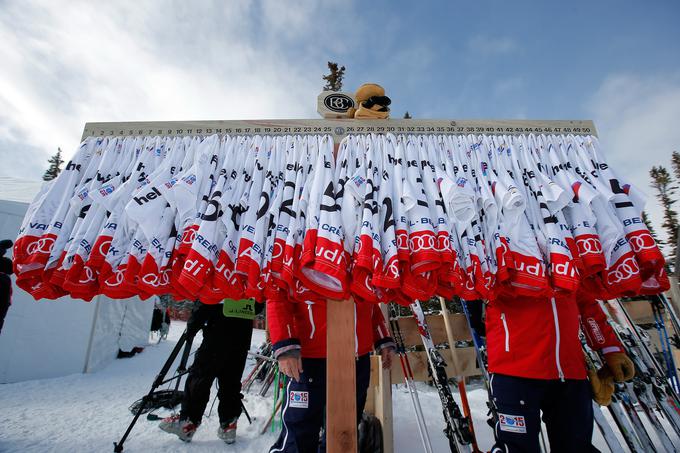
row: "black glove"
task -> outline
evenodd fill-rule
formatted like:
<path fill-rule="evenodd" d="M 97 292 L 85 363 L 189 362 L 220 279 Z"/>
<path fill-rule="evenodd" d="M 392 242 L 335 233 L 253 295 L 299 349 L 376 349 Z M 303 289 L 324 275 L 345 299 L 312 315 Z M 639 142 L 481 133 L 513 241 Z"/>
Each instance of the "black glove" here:
<path fill-rule="evenodd" d="M 466 301 L 469 314 L 470 318 L 471 327 L 482 337 L 486 336 L 484 319 L 483 318 L 483 302 L 480 300 L 470 300 Z"/>
<path fill-rule="evenodd" d="M 4 257 L 5 254 L 8 249 L 12 248 L 13 244 L 12 240 L 7 239 L 5 240 L 1 240 L 0 243 L 0 257 Z"/>

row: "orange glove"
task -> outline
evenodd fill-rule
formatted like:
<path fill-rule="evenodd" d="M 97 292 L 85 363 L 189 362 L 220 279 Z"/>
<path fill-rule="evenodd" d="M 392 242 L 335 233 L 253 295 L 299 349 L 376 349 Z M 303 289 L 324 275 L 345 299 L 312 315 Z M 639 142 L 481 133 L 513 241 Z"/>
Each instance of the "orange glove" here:
<path fill-rule="evenodd" d="M 615 390 L 613 379 L 613 377 L 607 368 L 603 367 L 599 371 L 591 370 L 588 371 L 588 376 L 591 385 L 593 396 L 593 400 L 601 406 L 608 406 L 611 402 L 611 397 Z"/>
<path fill-rule="evenodd" d="M 627 381 L 631 379 L 635 376 L 635 368 L 633 363 L 625 353 L 619 352 L 612 352 L 614 353 L 605 354 L 604 358 L 607 367 L 613 376 L 614 380 L 617 382 Z"/>

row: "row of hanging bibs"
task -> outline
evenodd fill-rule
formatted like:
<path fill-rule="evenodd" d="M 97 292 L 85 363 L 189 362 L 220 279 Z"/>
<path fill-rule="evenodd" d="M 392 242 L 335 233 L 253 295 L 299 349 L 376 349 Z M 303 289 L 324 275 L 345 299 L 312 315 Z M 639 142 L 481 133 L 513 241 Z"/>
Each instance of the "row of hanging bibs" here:
<path fill-rule="evenodd" d="M 640 218 L 643 203 L 633 187 L 621 183 L 604 160 L 596 138 L 576 136 L 392 135 L 349 135 L 342 142 L 335 158 L 330 135 L 86 138 L 59 177 L 43 188 L 26 213 L 13 253 L 18 285 L 37 298 L 55 298 L 65 294 L 88 300 L 100 293 L 116 298 L 171 293 L 177 298 L 217 302 L 225 298 L 279 299 L 305 301 L 353 296 L 361 301 L 406 303 L 436 295 L 491 299 L 504 292 L 526 296 L 542 296 L 585 289 L 603 298 L 663 291 L 668 285 L 662 254 Z"/>

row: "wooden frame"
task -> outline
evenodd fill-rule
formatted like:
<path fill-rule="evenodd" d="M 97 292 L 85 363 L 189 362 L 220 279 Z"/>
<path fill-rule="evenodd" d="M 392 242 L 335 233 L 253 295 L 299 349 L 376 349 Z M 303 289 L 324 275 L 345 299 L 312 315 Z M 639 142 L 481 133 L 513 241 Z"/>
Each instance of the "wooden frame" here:
<path fill-rule="evenodd" d="M 591 120 L 460 120 L 392 120 L 319 119 L 311 120 L 281 119 L 261 120 L 126 122 L 92 122 L 85 125 L 82 137 L 97 136 L 207 135 L 218 134 L 253 135 L 320 134 L 331 134 L 336 144 L 347 134 L 376 133 L 415 134 L 502 134 L 511 135 L 537 133 L 545 133 L 585 135 L 598 135 Z M 355 393 L 354 355 L 353 304 L 351 300 L 340 302 L 328 301 L 328 318 L 336 321 L 328 324 L 327 335 L 328 346 L 327 449 L 328 453 L 345 453 L 357 450 L 356 418 L 355 399 L 346 397 Z"/>
<path fill-rule="evenodd" d="M 251 135 L 324 134 L 332 134 L 337 142 L 348 134 L 359 133 L 432 134 L 504 134 L 511 135 L 535 133 L 545 133 L 587 135 L 597 135 L 593 122 L 589 120 L 557 120 L 541 121 L 519 120 L 413 120 L 391 120 L 317 119 L 313 120 L 272 119 L 266 120 L 208 121 L 125 122 L 109 123 L 92 122 L 86 123 L 82 137 L 93 136 L 205 135 L 220 134 Z"/>

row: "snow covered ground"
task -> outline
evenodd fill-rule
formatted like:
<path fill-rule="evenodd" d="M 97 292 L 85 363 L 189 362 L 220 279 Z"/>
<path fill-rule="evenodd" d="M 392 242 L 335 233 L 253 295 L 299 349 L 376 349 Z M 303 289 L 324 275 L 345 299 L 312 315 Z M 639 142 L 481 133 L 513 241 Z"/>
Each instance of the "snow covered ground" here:
<path fill-rule="evenodd" d="M 127 406 L 147 393 L 155 376 L 167 358 L 185 326 L 180 322 L 173 322 L 168 341 L 148 346 L 142 353 L 128 359 L 117 360 L 106 368 L 94 373 L 0 385 L 0 452 L 102 452 L 113 451 L 113 442 L 119 440 L 132 418 Z M 237 444 L 229 446 L 216 438 L 216 431 L 219 423 L 215 407 L 209 417 L 205 417 L 202 425 L 190 444 L 186 444 L 157 428 L 158 422 L 149 421 L 142 415 L 125 444 L 125 452 L 224 452 L 265 453 L 278 435 L 269 431 L 263 435 L 258 434 L 270 414 L 273 400 L 271 393 L 265 398 L 250 394 L 246 396 L 245 404 L 254 420 L 251 426 L 243 415 L 239 421 Z M 409 453 L 423 451 L 409 396 L 404 385 L 393 387 L 395 453 Z M 448 452 L 448 444 L 442 432 L 443 422 L 439 399 L 433 388 L 419 383 L 418 390 L 435 452 Z M 489 451 L 493 442 L 493 433 L 486 423 L 486 392 L 479 388 L 468 389 L 468 397 L 472 410 L 478 440 L 483 451 Z M 264 332 L 256 330 L 253 337 L 253 351 L 264 339 Z M 596 445 L 603 451 L 608 450 L 597 433 Z M 246 373 L 255 361 L 249 360 Z M 200 344 L 200 336 L 193 344 Z"/>

